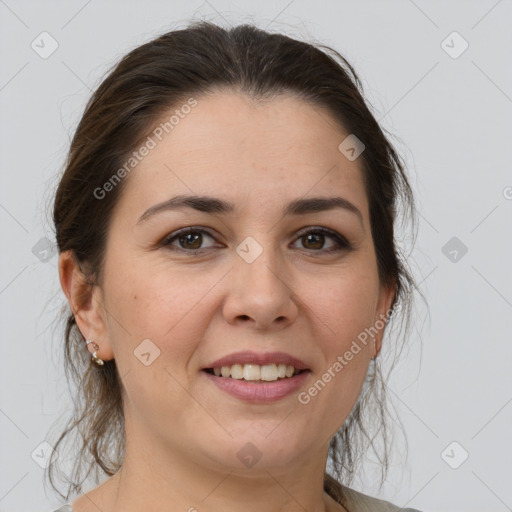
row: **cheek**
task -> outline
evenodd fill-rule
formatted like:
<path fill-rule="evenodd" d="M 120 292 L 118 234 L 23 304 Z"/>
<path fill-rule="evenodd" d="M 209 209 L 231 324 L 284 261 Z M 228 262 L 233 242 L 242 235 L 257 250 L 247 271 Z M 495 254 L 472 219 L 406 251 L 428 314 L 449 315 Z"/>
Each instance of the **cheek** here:
<path fill-rule="evenodd" d="M 350 411 L 359 394 L 367 372 L 370 359 L 373 354 L 373 341 L 370 335 L 374 318 L 378 280 L 376 274 L 355 271 L 340 273 L 336 279 L 331 279 L 324 293 L 317 295 L 312 306 L 317 327 L 317 342 L 324 355 L 324 366 L 317 377 L 321 381 L 311 392 L 314 396 L 323 395 L 312 407 L 325 407 L 326 402 L 342 416 Z M 338 417 L 337 421 L 344 421 L 344 417 Z"/>
<path fill-rule="evenodd" d="M 371 323 L 370 309 L 363 301 L 369 297 L 361 292 L 349 298 L 339 297 L 338 307 L 332 307 L 333 301 L 325 302 L 325 307 L 330 307 L 330 315 L 325 321 L 331 329 L 323 328 L 324 335 L 316 338 L 324 355 L 323 368 L 319 368 L 311 384 L 298 398 L 300 403 L 309 409 L 307 416 L 321 418 L 322 425 L 321 429 L 331 435 L 341 427 L 352 410 L 361 392 L 368 369 L 368 365 L 373 351 L 373 342 L 371 338 L 366 332 Z"/>
<path fill-rule="evenodd" d="M 111 274 L 107 292 L 109 299 L 108 309 L 111 314 L 109 329 L 116 354 L 116 359 L 124 359 L 123 363 L 131 366 L 137 362 L 126 358 L 137 352 L 142 341 L 149 339 L 151 343 L 145 342 L 150 353 L 152 349 L 152 342 L 155 346 L 154 351 L 160 354 L 155 362 L 163 366 L 181 367 L 184 372 L 186 365 L 208 325 L 210 307 L 208 293 L 224 274 L 211 272 L 195 277 L 185 272 L 166 271 L 146 265 L 132 265 L 117 266 L 117 272 Z"/>
<path fill-rule="evenodd" d="M 313 302 L 316 317 L 321 320 L 320 325 L 322 330 L 331 341 L 331 349 L 344 350 L 346 346 L 350 346 L 352 340 L 371 326 L 374 319 L 378 288 L 378 279 L 366 268 L 366 272 L 360 272 L 350 269 L 336 277 L 330 277 L 328 286 L 323 293 L 318 293 Z"/>
<path fill-rule="evenodd" d="M 136 413 L 152 423 L 155 410 L 159 410 L 159 419 L 154 426 L 170 424 L 175 416 L 187 403 L 187 395 L 182 392 L 187 380 L 187 365 L 196 347 L 198 336 L 196 329 L 205 315 L 201 313 L 201 303 L 197 301 L 203 294 L 185 287 L 182 282 L 141 267 L 131 266 L 118 271 L 110 281 L 108 290 L 110 315 L 109 330 L 119 373 L 130 405 L 126 409 L 128 414 Z M 162 400 L 166 401 L 166 406 L 162 408 Z"/>

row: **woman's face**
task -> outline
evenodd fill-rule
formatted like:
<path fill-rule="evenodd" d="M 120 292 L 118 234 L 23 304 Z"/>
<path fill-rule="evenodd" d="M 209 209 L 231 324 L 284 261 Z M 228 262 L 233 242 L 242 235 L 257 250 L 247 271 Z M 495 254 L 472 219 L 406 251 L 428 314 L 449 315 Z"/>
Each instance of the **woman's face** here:
<path fill-rule="evenodd" d="M 102 290 L 97 289 L 93 307 L 104 312 L 101 322 L 79 323 L 83 333 L 100 345 L 99 357 L 115 358 L 124 387 L 127 436 L 133 449 L 140 445 L 140 453 L 169 454 L 198 462 L 204 467 L 263 468 L 304 463 L 316 455 L 325 456 L 330 438 L 347 418 L 358 397 L 375 347 L 371 338 L 362 344 L 360 334 L 375 325 L 390 305 L 391 292 L 379 284 L 360 158 L 351 161 L 337 148 L 347 136 L 327 113 L 290 95 L 282 95 L 263 105 L 241 94 L 221 92 L 197 99 L 197 103 L 161 141 L 152 136 L 157 143 L 129 174 L 109 228 Z M 274 379 L 272 362 L 286 362 L 275 355 L 266 361 L 256 356 L 277 351 L 303 361 L 308 370 L 297 378 L 296 390 L 288 383 L 247 382 L 206 372 L 212 363 L 231 354 L 250 351 L 255 362 L 266 363 L 264 373 Z M 144 215 L 149 209 L 179 196 L 207 196 L 234 206 L 225 212 L 204 202 L 197 207 L 163 208 Z M 314 198 L 341 198 L 354 206 L 318 210 L 298 207 L 286 211 L 289 204 Z M 226 381 L 235 386 L 236 396 L 225 389 Z M 182 228 L 193 228 L 189 234 L 176 235 Z M 270 390 L 266 401 L 261 397 L 265 386 Z M 331 231 L 333 235 L 318 232 L 318 227 Z M 261 386 L 250 399 L 254 386 Z"/>

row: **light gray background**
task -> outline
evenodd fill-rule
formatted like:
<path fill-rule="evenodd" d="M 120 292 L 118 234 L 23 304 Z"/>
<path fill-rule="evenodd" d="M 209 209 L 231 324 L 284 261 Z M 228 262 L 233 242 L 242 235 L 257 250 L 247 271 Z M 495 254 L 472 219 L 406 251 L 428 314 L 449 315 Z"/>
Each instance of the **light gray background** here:
<path fill-rule="evenodd" d="M 363 79 L 367 94 L 382 125 L 398 137 L 395 142 L 406 159 L 417 198 L 420 217 L 418 238 L 410 263 L 430 306 L 430 321 L 421 309 L 404 358 L 388 387 L 407 434 L 409 457 L 396 460 L 381 498 L 428 512 L 512 511 L 512 410 L 511 335 L 512 292 L 511 255 L 512 185 L 511 160 L 512 69 L 510 65 L 512 6 L 510 0 L 454 1 L 284 1 L 232 2 L 217 0 L 112 2 L 88 1 L 37 2 L 0 0 L 1 73 L 0 78 L 1 135 L 0 140 L 1 181 L 0 200 L 1 241 L 0 308 L 2 336 L 0 419 L 0 512 L 22 510 L 45 511 L 58 504 L 56 497 L 42 486 L 42 469 L 30 456 L 45 440 L 48 429 L 69 407 L 62 365 L 61 340 L 50 327 L 64 298 L 59 289 L 56 255 L 44 263 L 44 254 L 33 249 L 43 237 L 54 239 L 46 212 L 71 136 L 90 92 L 98 85 L 104 72 L 127 51 L 167 30 L 184 27 L 190 19 L 208 19 L 226 26 L 245 22 L 333 46 L 349 59 Z M 50 33 L 60 46 L 48 59 L 42 59 L 30 46 L 44 30 Z M 455 30 L 470 44 L 468 50 L 453 59 L 440 44 Z M 454 235 L 469 251 L 454 263 L 441 250 Z M 354 486 L 374 496 L 375 465 L 367 462 L 367 476 Z M 461 48 L 461 40 L 448 39 L 452 54 Z M 470 456 L 457 470 L 449 466 L 459 463 L 464 449 Z M 457 441 L 454 451 L 445 448 Z"/>

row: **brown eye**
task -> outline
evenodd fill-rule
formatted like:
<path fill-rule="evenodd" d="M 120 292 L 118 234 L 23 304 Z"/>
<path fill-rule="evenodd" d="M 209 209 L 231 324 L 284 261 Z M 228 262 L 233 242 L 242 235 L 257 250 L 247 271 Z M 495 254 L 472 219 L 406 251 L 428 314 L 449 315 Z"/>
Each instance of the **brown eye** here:
<path fill-rule="evenodd" d="M 346 250 L 352 248 L 347 240 L 336 232 L 325 228 L 315 228 L 304 232 L 300 235 L 295 243 L 301 240 L 301 246 L 297 248 L 320 254 Z M 214 247 L 213 245 L 202 247 L 206 237 L 215 240 L 206 230 L 198 228 L 188 227 L 173 233 L 161 243 L 161 245 L 177 251 L 195 253 L 205 251 Z M 331 246 L 325 247 L 329 240 Z"/>
<path fill-rule="evenodd" d="M 187 228 L 173 234 L 162 243 L 163 246 L 171 246 L 175 249 L 185 251 L 198 251 L 209 248 L 211 247 L 202 247 L 205 236 L 213 240 L 213 237 L 204 230 L 195 228 Z M 175 240 L 179 245 L 175 245 Z"/>
<path fill-rule="evenodd" d="M 303 235 L 302 240 L 303 238 L 303 245 L 308 249 L 322 249 L 325 242 L 325 238 L 323 234 L 310 234 L 306 235 Z"/>
<path fill-rule="evenodd" d="M 303 233 L 298 239 L 302 241 L 302 247 L 313 252 L 332 252 L 350 248 L 350 245 L 344 237 L 333 231 L 322 228 L 316 228 Z M 335 242 L 333 243 L 330 248 L 325 248 L 326 239 L 330 239 Z"/>
<path fill-rule="evenodd" d="M 183 248 L 192 249 L 196 250 L 200 248 L 202 241 L 202 234 L 195 234 L 189 233 L 182 236 L 178 237 L 178 241 Z"/>

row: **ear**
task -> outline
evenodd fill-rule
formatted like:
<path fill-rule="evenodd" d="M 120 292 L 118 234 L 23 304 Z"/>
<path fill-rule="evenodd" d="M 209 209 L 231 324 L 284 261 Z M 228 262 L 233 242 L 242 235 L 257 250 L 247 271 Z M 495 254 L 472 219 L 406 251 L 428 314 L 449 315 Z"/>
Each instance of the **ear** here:
<path fill-rule="evenodd" d="M 108 333 L 105 311 L 103 305 L 103 295 L 100 286 L 91 286 L 75 259 L 73 251 L 69 250 L 60 254 L 58 263 L 61 288 L 65 294 L 76 321 L 78 328 L 86 340 L 93 340 L 99 347 L 96 354 L 103 360 L 113 359 L 114 357 Z"/>
<path fill-rule="evenodd" d="M 390 316 L 390 310 L 396 291 L 396 279 L 394 279 L 391 284 L 387 285 L 379 284 L 379 294 L 374 322 L 374 326 L 378 331 L 375 337 L 376 352 L 375 356 L 379 354 L 382 347 L 382 342 L 385 326 Z"/>

